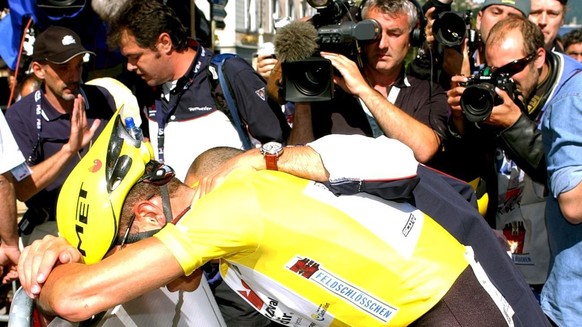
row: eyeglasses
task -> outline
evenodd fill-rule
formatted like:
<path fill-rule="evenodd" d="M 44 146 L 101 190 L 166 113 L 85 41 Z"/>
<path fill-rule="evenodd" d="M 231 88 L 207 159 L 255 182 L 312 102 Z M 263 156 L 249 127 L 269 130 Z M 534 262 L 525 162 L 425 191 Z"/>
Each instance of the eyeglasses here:
<path fill-rule="evenodd" d="M 520 59 L 514 60 L 498 68 L 494 67 L 491 67 L 494 74 L 498 75 L 503 75 L 512 76 L 520 72 L 531 62 L 536 58 L 537 53 L 533 53 L 529 55 Z"/>

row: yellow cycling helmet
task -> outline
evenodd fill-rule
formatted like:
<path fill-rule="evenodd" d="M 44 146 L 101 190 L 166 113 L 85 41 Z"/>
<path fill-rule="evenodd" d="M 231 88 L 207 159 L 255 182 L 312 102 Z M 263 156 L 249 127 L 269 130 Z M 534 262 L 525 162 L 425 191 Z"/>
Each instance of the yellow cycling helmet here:
<path fill-rule="evenodd" d="M 112 246 L 117 236 L 121 210 L 127 195 L 134 184 L 143 176 L 146 166 L 153 158 L 153 150 L 150 143 L 136 140 L 127 132 L 121 118 L 119 109 L 113 116 L 88 152 L 71 172 L 62 187 L 58 199 L 56 217 L 59 234 L 80 251 L 84 258 L 86 263 L 94 263 L 100 261 Z"/>

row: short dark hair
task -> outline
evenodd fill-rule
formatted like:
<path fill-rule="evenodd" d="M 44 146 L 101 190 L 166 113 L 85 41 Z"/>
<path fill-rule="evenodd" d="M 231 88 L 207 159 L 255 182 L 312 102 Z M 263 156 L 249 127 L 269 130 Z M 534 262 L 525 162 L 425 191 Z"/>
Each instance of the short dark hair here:
<path fill-rule="evenodd" d="M 563 36 L 563 46 L 565 50 L 571 45 L 573 44 L 582 43 L 582 29 L 577 29 L 569 32 Z"/>
<path fill-rule="evenodd" d="M 523 38 L 523 51 L 528 55 L 536 52 L 540 48 L 544 48 L 544 38 L 543 34 L 538 26 L 530 21 L 526 18 L 521 16 L 515 16 L 511 15 L 496 23 L 491 29 L 486 42 L 487 46 L 497 43 L 504 39 L 506 35 L 512 31 L 516 30 L 520 31 Z"/>
<path fill-rule="evenodd" d="M 244 152 L 240 149 L 229 147 L 222 146 L 220 147 L 215 147 L 207 150 L 198 155 L 189 168 L 187 175 L 192 176 L 201 177 L 210 173 L 217 169 L 221 164 L 230 159 Z"/>
<path fill-rule="evenodd" d="M 188 48 L 188 33 L 186 28 L 182 23 L 173 9 L 158 0 L 129 0 L 120 10 L 115 17 L 111 20 L 108 37 L 108 42 L 110 46 L 117 47 L 120 43 L 122 33 L 126 31 L 135 37 L 136 41 L 140 47 L 155 50 L 155 46 L 157 42 L 159 35 L 165 32 L 170 35 L 174 48 L 178 51 L 182 51 Z"/>
<path fill-rule="evenodd" d="M 124 233 L 129 223 L 130 218 L 133 213 L 133 206 L 139 201 L 147 200 L 157 196 L 161 198 L 161 187 L 151 183 L 146 183 L 142 182 L 134 185 L 130 190 L 124 202 L 120 216 L 118 231 L 118 233 Z M 183 184 L 174 176 L 167 184 L 168 192 L 171 198 L 178 197 L 177 192 Z"/>

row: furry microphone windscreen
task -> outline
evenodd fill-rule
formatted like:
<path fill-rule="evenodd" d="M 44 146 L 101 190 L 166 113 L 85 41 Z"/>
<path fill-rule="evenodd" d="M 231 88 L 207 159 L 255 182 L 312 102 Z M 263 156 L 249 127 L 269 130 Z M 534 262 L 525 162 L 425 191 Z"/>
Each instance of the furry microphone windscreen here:
<path fill-rule="evenodd" d="M 304 60 L 312 56 L 318 48 L 317 39 L 318 33 L 314 26 L 311 23 L 302 21 L 293 21 L 277 31 L 274 41 L 275 47 L 275 53 L 279 61 L 284 62 L 292 62 Z"/>

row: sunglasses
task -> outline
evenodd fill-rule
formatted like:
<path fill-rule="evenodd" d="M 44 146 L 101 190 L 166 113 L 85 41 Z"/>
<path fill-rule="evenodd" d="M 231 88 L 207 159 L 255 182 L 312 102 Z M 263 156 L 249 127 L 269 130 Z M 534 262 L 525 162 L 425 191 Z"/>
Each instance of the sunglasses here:
<path fill-rule="evenodd" d="M 537 53 L 533 53 L 529 55 L 520 59 L 514 60 L 498 68 L 494 67 L 491 67 L 493 73 L 499 76 L 501 75 L 512 76 L 520 72 L 531 62 L 536 58 Z"/>
<path fill-rule="evenodd" d="M 138 179 L 136 183 L 149 183 L 158 186 L 162 186 L 168 183 L 175 175 L 175 171 L 169 166 L 157 161 L 152 160 L 146 164 L 145 169 L 144 175 Z"/>
<path fill-rule="evenodd" d="M 175 175 L 175 171 L 169 166 L 156 161 L 151 161 L 146 164 L 144 175 L 138 179 L 137 183 L 148 183 L 159 187 L 166 185 Z M 125 231 L 121 240 L 117 239 L 116 243 L 122 247 L 127 244 L 136 242 L 147 237 L 153 236 L 158 230 L 156 230 L 140 233 L 136 235 L 129 240 L 129 234 L 135 219 L 135 214 L 132 213 L 126 231 Z M 190 208 L 188 207 L 181 213 L 176 218 L 183 216 Z M 146 198 L 150 200 L 156 196 L 156 194 L 152 194 Z"/>

